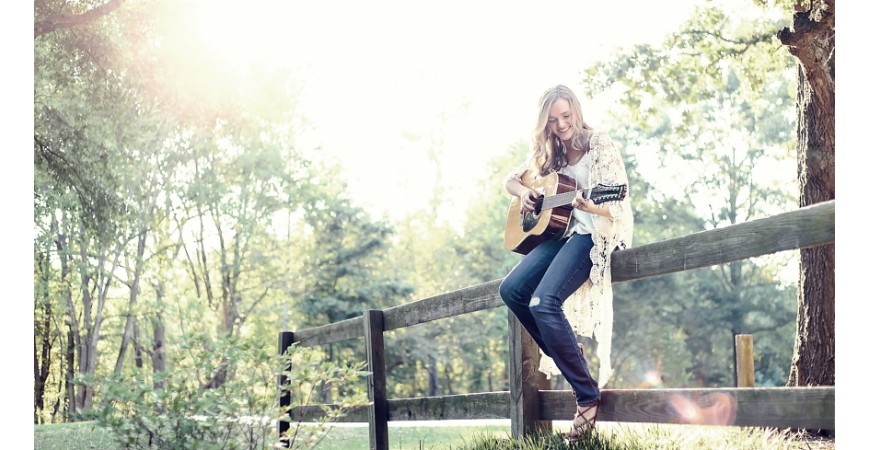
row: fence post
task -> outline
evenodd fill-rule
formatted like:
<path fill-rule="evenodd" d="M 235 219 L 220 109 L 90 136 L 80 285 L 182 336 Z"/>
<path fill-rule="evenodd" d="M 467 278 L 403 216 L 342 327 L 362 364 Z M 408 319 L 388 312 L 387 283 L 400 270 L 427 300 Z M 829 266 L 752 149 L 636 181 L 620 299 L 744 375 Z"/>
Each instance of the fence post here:
<path fill-rule="evenodd" d="M 511 435 L 515 438 L 526 436 L 536 432 L 552 432 L 552 421 L 540 421 L 540 409 L 539 390 L 546 390 L 550 388 L 550 383 L 546 376 L 538 370 L 540 355 L 539 348 L 512 312 L 508 311 L 509 327 L 509 362 Z"/>
<path fill-rule="evenodd" d="M 369 432 L 370 450 L 388 450 L 388 417 L 389 413 L 387 401 L 384 338 L 383 334 L 384 328 L 384 321 L 383 310 L 365 310 L 363 320 L 364 326 L 368 369 L 371 373 L 367 385 L 370 403 L 369 410 Z"/>
<path fill-rule="evenodd" d="M 289 390 L 285 391 L 281 388 L 289 381 L 289 377 L 280 372 L 277 378 L 279 391 L 279 405 L 281 409 L 282 415 L 291 403 L 291 393 Z M 285 331 L 278 334 L 278 354 L 282 358 L 284 354 L 294 341 L 293 332 Z M 280 442 L 283 447 L 289 447 L 289 442 L 281 438 L 284 433 L 289 429 L 289 422 L 278 420 L 277 430 Z M 282 371 L 291 371 L 289 360 L 287 365 L 282 367 Z"/>
<path fill-rule="evenodd" d="M 754 371 L 753 348 L 753 339 L 751 334 L 739 334 L 735 336 L 736 359 L 737 387 L 755 387 Z"/>

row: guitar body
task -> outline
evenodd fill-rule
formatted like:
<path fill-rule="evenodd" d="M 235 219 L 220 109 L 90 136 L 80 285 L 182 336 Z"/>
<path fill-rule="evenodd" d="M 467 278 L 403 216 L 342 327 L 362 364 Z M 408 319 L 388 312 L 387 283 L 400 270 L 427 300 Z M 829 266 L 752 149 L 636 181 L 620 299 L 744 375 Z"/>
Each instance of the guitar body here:
<path fill-rule="evenodd" d="M 562 235 L 566 230 L 571 217 L 573 208 L 570 204 L 550 209 L 541 209 L 539 201 L 537 211 L 522 213 L 519 198 L 514 197 L 511 202 L 507 217 L 504 235 L 504 246 L 509 250 L 525 255 L 542 242 Z M 555 172 L 543 177 L 534 178 L 527 169 L 521 177 L 522 184 L 542 194 L 541 198 L 573 191 L 577 188 L 575 182 L 572 178 Z"/>

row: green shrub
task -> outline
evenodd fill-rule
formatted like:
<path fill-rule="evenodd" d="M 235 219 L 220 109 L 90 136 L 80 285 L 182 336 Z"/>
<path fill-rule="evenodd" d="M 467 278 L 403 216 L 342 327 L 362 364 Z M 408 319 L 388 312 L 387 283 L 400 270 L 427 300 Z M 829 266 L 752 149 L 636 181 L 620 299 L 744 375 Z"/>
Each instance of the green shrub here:
<path fill-rule="evenodd" d="M 311 400 L 313 392 L 324 385 L 337 387 L 343 392 L 341 404 L 336 408 L 329 408 L 318 422 L 304 427 L 291 425 L 292 436 L 287 441 L 291 448 L 312 448 L 325 436 L 328 423 L 341 417 L 349 408 L 363 405 L 366 401 L 364 379 L 361 365 L 351 366 L 317 362 L 311 349 L 292 347 L 282 356 L 277 356 L 260 343 L 236 339 L 215 343 L 202 336 L 189 336 L 171 360 L 165 373 L 139 369 L 122 375 L 77 381 L 94 385 L 96 393 L 94 408 L 81 417 L 109 430 L 121 448 L 138 449 L 271 449 L 278 443 L 277 424 L 279 420 L 289 421 L 288 410 Z M 292 387 L 293 403 L 283 412 L 278 405 L 279 388 L 286 390 Z M 278 374 L 292 362 L 293 372 L 283 372 L 292 378 L 283 386 L 278 387 Z"/>

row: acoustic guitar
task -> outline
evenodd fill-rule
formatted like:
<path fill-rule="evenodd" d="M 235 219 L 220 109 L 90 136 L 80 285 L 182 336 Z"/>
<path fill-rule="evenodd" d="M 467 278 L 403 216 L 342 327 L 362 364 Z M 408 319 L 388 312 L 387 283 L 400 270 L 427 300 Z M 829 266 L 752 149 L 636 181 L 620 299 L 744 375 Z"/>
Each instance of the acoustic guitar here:
<path fill-rule="evenodd" d="M 515 196 L 511 201 L 504 232 L 504 245 L 506 249 L 525 255 L 542 242 L 552 238 L 562 236 L 567 228 L 574 208 L 571 205 L 578 191 L 583 191 L 583 197 L 597 204 L 623 200 L 627 192 L 627 185 L 611 185 L 599 184 L 592 188 L 578 189 L 575 180 L 570 177 L 555 172 L 540 178 L 533 177 L 527 169 L 521 177 L 521 183 L 539 193 L 533 211 L 523 212 L 519 198 Z"/>

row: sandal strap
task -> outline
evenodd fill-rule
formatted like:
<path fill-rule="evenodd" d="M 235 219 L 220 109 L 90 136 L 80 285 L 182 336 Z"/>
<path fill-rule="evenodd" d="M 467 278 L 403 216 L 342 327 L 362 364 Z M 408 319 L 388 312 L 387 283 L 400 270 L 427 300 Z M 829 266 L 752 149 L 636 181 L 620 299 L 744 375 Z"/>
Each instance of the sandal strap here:
<path fill-rule="evenodd" d="M 578 438 L 583 435 L 590 433 L 596 426 L 599 402 L 588 405 L 578 405 L 572 425 L 571 437 Z M 591 418 L 586 417 L 586 415 L 592 408 L 596 408 Z"/>

